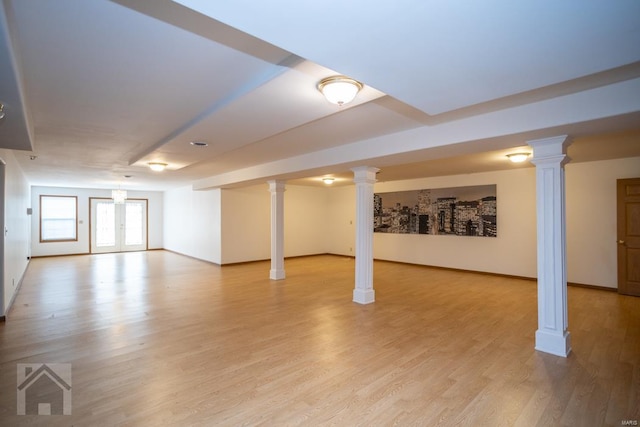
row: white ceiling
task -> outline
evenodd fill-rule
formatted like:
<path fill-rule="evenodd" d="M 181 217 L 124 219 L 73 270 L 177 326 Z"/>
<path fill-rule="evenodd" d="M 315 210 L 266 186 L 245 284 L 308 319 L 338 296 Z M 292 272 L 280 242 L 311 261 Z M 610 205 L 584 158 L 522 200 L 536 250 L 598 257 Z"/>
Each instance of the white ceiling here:
<path fill-rule="evenodd" d="M 350 167 L 368 165 L 382 168 L 380 177 L 388 180 L 510 168 L 504 154 L 526 147 L 526 140 L 568 133 L 576 139 L 570 157 L 580 161 L 640 155 L 640 2 L 634 0 L 562 2 L 532 0 L 481 2 L 404 1 L 388 2 L 351 1 L 311 4 L 294 0 L 214 2 L 199 0 L 87 0 L 2 0 L 0 19 L 0 102 L 5 104 L 6 117 L 0 121 L 0 148 L 13 149 L 32 185 L 162 190 L 187 184 L 199 189 L 230 187 L 281 178 L 299 184 L 319 184 L 319 176 L 332 175 L 348 183 Z M 366 84 L 354 103 L 340 108 L 326 102 L 316 88 L 318 80 L 337 73 L 351 76 Z M 167 172 L 153 173 L 145 166 L 154 160 L 169 163 Z M 190 141 L 207 141 L 207 148 L 192 147 Z"/>

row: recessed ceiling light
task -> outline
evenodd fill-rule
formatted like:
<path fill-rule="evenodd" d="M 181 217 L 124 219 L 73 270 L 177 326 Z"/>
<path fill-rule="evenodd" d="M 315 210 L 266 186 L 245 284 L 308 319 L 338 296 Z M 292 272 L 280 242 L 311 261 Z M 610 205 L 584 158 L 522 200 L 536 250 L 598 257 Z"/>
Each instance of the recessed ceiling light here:
<path fill-rule="evenodd" d="M 207 147 L 209 144 L 203 141 L 193 141 L 189 143 L 192 144 L 190 145 L 197 147 Z"/>
<path fill-rule="evenodd" d="M 167 163 L 153 162 L 151 162 L 147 165 L 154 171 L 155 171 L 159 172 L 164 170 L 168 165 Z"/>
<path fill-rule="evenodd" d="M 335 180 L 334 178 L 330 177 L 324 177 L 326 178 L 322 178 L 322 180 L 325 184 L 329 185 L 333 183 Z"/>
<path fill-rule="evenodd" d="M 520 153 L 516 153 L 508 154 L 507 156 L 511 162 L 518 163 L 520 163 L 526 161 L 530 154 L 531 153 L 521 152 Z"/>

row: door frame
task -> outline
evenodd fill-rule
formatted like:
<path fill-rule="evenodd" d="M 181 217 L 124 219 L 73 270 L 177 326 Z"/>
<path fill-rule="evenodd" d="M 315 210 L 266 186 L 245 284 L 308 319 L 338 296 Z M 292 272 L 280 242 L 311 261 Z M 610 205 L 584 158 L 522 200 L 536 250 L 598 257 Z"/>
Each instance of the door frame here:
<path fill-rule="evenodd" d="M 92 200 L 112 200 L 112 198 L 106 197 L 89 197 L 89 251 L 90 254 L 98 254 L 92 251 L 93 224 Z M 125 200 L 138 201 L 142 201 L 146 202 L 145 217 L 145 249 L 142 249 L 145 251 L 149 249 L 149 200 L 146 198 L 128 198 Z M 122 251 L 118 251 L 117 253 Z"/>
<path fill-rule="evenodd" d="M 616 218 L 617 224 L 616 242 L 617 248 L 617 290 L 619 294 L 627 295 L 640 296 L 635 288 L 633 290 L 627 286 L 627 273 L 628 261 L 626 252 L 628 243 L 630 237 L 627 233 L 626 220 L 626 205 L 628 197 L 638 197 L 640 200 L 640 194 L 637 196 L 630 196 L 625 192 L 628 185 L 640 185 L 640 177 L 637 178 L 617 179 L 616 186 L 616 204 L 617 214 Z M 635 243 L 634 248 L 636 247 L 638 236 L 634 238 Z"/>
<path fill-rule="evenodd" d="M 5 237 L 6 233 L 5 230 L 6 225 L 5 220 L 5 199 L 6 195 L 5 188 L 6 164 L 4 160 L 0 157 L 0 222 L 2 229 L 2 239 L 0 239 L 0 321 L 5 319 L 5 276 Z"/>

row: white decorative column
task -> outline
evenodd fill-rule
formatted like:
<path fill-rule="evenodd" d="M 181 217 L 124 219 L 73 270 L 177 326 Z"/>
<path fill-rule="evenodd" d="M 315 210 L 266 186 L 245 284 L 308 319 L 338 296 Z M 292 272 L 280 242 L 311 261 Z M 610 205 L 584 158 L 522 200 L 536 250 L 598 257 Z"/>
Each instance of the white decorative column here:
<path fill-rule="evenodd" d="M 284 202 L 285 182 L 277 180 L 268 181 L 271 197 L 271 260 L 270 279 L 275 280 L 280 280 L 285 278 L 284 261 Z"/>
<path fill-rule="evenodd" d="M 537 243 L 538 299 L 538 329 L 535 336 L 535 349 L 541 351 L 559 356 L 566 357 L 571 351 L 567 309 L 566 240 L 565 187 L 564 165 L 570 160 L 566 155 L 566 148 L 571 143 L 567 135 L 527 142 L 533 149 L 532 163 L 536 166 Z"/>
<path fill-rule="evenodd" d="M 373 187 L 376 180 L 376 173 L 379 169 L 371 167 L 359 167 L 351 169 L 354 173 L 354 181 L 356 185 L 356 233 L 355 254 L 356 258 L 355 273 L 355 288 L 353 292 L 353 301 L 362 304 L 367 304 L 375 302 L 375 292 L 373 288 L 373 207 L 374 191 Z"/>

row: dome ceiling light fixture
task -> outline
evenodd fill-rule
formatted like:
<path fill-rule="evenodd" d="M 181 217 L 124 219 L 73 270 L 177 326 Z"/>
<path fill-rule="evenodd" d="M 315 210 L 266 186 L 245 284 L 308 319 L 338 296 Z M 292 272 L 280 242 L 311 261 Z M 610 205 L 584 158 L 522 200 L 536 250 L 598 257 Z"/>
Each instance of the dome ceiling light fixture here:
<path fill-rule="evenodd" d="M 328 101 L 339 106 L 346 104 L 352 101 L 360 90 L 363 88 L 363 84 L 351 78 L 341 75 L 334 76 L 325 78 L 320 81 L 317 86 L 318 90 L 323 94 Z"/>
<path fill-rule="evenodd" d="M 507 156 L 511 162 L 516 163 L 521 163 L 527 160 L 527 159 L 530 155 L 530 153 L 524 152 L 518 152 L 520 153 L 516 153 L 508 154 Z"/>
<path fill-rule="evenodd" d="M 147 164 L 149 166 L 151 170 L 158 172 L 164 171 L 164 170 L 168 165 L 167 163 L 155 162 L 151 162 Z"/>
<path fill-rule="evenodd" d="M 330 177 L 325 177 L 321 179 L 324 183 L 328 185 L 332 184 L 335 180 L 334 178 Z"/>

